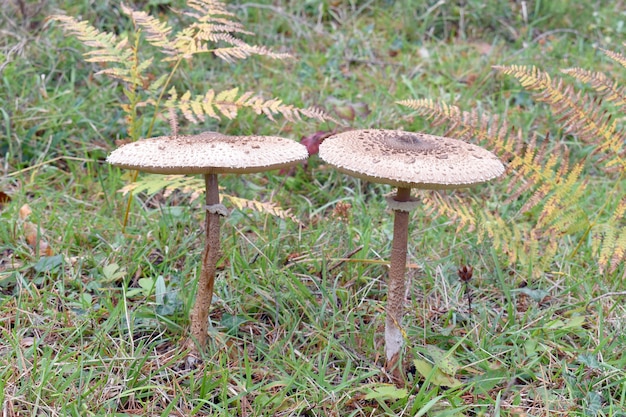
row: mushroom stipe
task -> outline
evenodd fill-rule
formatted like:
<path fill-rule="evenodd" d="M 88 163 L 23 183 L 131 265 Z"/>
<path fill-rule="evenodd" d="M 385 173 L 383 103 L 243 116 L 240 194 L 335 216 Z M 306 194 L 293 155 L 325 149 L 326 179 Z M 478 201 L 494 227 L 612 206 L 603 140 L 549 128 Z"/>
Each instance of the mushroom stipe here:
<path fill-rule="evenodd" d="M 228 210 L 220 202 L 217 175 L 223 173 L 251 173 L 289 167 L 305 160 L 309 156 L 306 147 L 292 140 L 271 136 L 229 136 L 214 132 L 206 132 L 197 135 L 183 136 L 165 136 L 142 140 L 125 145 L 113 151 L 106 160 L 110 163 L 123 168 L 154 173 L 171 174 L 204 174 L 206 190 L 205 246 L 201 257 L 202 263 L 194 306 L 190 314 L 191 330 L 187 345 L 190 350 L 197 351 L 205 348 L 208 336 L 208 318 L 213 292 L 217 263 L 220 255 L 220 217 L 228 214 Z"/>
<path fill-rule="evenodd" d="M 341 172 L 373 182 L 389 184 L 398 188 L 394 197 L 388 198 L 389 206 L 394 211 L 394 228 L 390 262 L 388 292 L 385 325 L 385 342 L 386 368 L 396 378 L 401 379 L 400 355 L 403 344 L 402 320 L 404 313 L 405 283 L 405 272 L 407 255 L 409 211 L 416 206 L 415 200 L 411 199 L 411 188 L 434 189 L 449 189 L 466 187 L 486 182 L 503 174 L 504 167 L 498 158 L 490 152 L 475 145 L 454 139 L 419 133 L 391 130 L 368 129 L 348 131 L 329 137 L 320 145 L 319 152 L 320 157 Z"/>

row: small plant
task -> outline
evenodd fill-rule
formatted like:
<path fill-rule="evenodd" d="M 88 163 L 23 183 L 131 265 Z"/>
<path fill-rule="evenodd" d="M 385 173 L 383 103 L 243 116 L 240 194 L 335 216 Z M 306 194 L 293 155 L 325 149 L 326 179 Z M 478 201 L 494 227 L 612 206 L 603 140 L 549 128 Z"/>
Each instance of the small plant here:
<path fill-rule="evenodd" d="M 220 0 L 188 0 L 187 9 L 178 13 L 187 24 L 176 30 L 168 24 L 142 11 L 136 11 L 121 3 L 120 10 L 133 21 L 133 30 L 129 35 L 118 36 L 114 33 L 101 31 L 86 21 L 79 21 L 74 17 L 62 15 L 50 16 L 51 20 L 58 21 L 66 32 L 74 36 L 91 50 L 84 54 L 86 61 L 103 65 L 103 69 L 96 73 L 119 81 L 126 101 L 120 106 L 124 112 L 128 138 L 122 142 L 135 141 L 143 137 L 151 137 L 158 117 L 169 120 L 173 136 L 178 133 L 178 113 L 191 123 L 204 122 L 208 117 L 216 120 L 236 118 L 239 110 L 245 108 L 272 120 L 279 115 L 292 122 L 307 117 L 323 120 L 329 119 L 321 110 L 312 108 L 299 108 L 283 103 L 279 98 L 265 99 L 250 91 L 241 92 L 237 87 L 222 91 L 211 88 L 200 94 L 179 90 L 173 85 L 177 75 L 181 75 L 184 64 L 198 55 L 212 55 L 227 62 L 241 60 L 253 55 L 259 55 L 278 60 L 289 58 L 290 54 L 274 52 L 265 47 L 247 43 L 236 36 L 242 34 L 250 34 Z M 198 182 L 191 179 L 184 181 L 176 178 L 176 188 L 202 191 L 203 183 L 198 189 Z M 168 187 L 159 176 L 148 176 L 137 186 L 154 189 L 154 184 Z M 137 173 L 132 176 L 132 182 L 136 180 Z M 127 223 L 128 209 L 123 223 Z"/>
<path fill-rule="evenodd" d="M 274 59 L 285 59 L 290 55 L 273 52 L 264 47 L 249 44 L 234 36 L 238 34 L 249 34 L 219 0 L 188 0 L 188 9 L 179 16 L 191 22 L 176 31 L 166 22 L 161 21 L 142 11 L 136 11 L 122 4 L 120 10 L 132 20 L 134 28 L 130 36 L 118 36 L 113 33 L 100 31 L 86 21 L 79 21 L 72 17 L 57 15 L 50 18 L 59 22 L 65 30 L 92 49 L 84 55 L 87 61 L 101 64 L 106 67 L 98 73 L 120 81 L 126 101 L 122 106 L 126 119 L 128 141 L 132 142 L 151 135 L 158 116 L 169 119 L 173 137 L 178 135 L 178 113 L 192 123 L 204 122 L 207 117 L 219 120 L 224 117 L 233 120 L 241 108 L 248 108 L 273 120 L 276 115 L 281 115 L 292 122 L 304 116 L 325 120 L 325 114 L 318 110 L 296 108 L 277 99 L 266 100 L 250 91 L 241 93 L 235 88 L 219 92 L 212 89 L 195 96 L 191 91 L 179 91 L 173 84 L 173 79 L 181 70 L 182 64 L 199 54 L 211 54 L 227 62 L 243 59 L 253 55 L 262 55 Z M 187 344 L 193 349 L 195 340 L 200 348 L 206 345 L 208 317 L 216 266 L 219 254 L 219 214 L 223 214 L 224 210 L 212 214 L 213 222 L 206 221 L 206 232 L 212 234 L 203 253 L 197 301 L 191 316 L 192 340 Z M 206 186 L 192 178 L 188 180 L 175 176 L 167 179 L 152 177 L 138 187 L 145 189 L 173 188 L 198 192 Z M 215 173 L 222 172 L 218 162 L 218 168 L 189 170 L 185 164 L 181 171 L 170 171 L 169 174 L 186 173 L 201 173 L 213 179 L 211 191 L 207 196 L 215 206 L 221 206 Z M 175 138 L 159 138 L 167 140 L 161 148 L 170 147 L 163 153 L 174 154 L 183 146 L 176 139 L 184 140 L 185 135 Z M 241 206 L 251 207 L 282 216 L 286 212 L 261 204 L 247 204 L 240 199 L 234 201 Z M 138 111 L 144 107 L 151 107 L 153 111 L 146 129 L 144 119 L 151 113 Z M 227 137 L 220 134 L 202 136 L 199 145 L 209 146 L 208 136 Z M 262 140 L 252 148 L 252 153 L 263 154 Z M 302 159 L 307 155 L 303 145 L 293 144 L 301 148 Z M 153 162 L 158 157 L 154 155 L 143 162 Z M 168 64 L 167 71 L 163 72 L 162 61 Z M 127 207 L 124 224 L 129 216 Z M 144 167 L 140 164 L 132 167 L 139 169 Z M 155 53 L 161 55 L 162 59 L 156 59 Z M 235 155 L 226 155 L 225 161 Z M 240 146 L 245 146 L 246 141 L 242 140 Z M 137 174 L 135 170 L 133 183 Z"/>
<path fill-rule="evenodd" d="M 496 211 L 472 210 L 471 202 L 459 199 L 453 200 L 434 195 L 426 202 L 435 212 L 457 219 L 461 225 L 476 229 L 479 239 L 488 239 L 508 256 L 511 263 L 520 262 L 536 275 L 545 269 L 563 249 L 562 241 L 566 238 L 574 239 L 576 243 L 568 255 L 571 259 L 589 241 L 600 272 L 614 272 L 626 258 L 626 199 L 624 191 L 626 172 L 626 136 L 619 120 L 619 112 L 626 108 L 626 90 L 616 81 L 603 73 L 577 68 L 563 69 L 562 73 L 588 85 L 592 91 L 587 91 L 568 82 L 562 76 L 552 76 L 536 67 L 512 65 L 494 67 L 497 72 L 515 77 L 540 102 L 547 103 L 559 124 L 558 132 L 574 140 L 571 145 L 551 140 L 549 134 L 542 138 L 534 132 L 530 138 L 499 117 L 476 111 L 463 111 L 455 106 L 426 99 L 404 100 L 400 103 L 433 120 L 435 124 L 452 123 L 452 134 L 475 138 L 506 160 L 511 173 L 505 202 L 518 213 L 502 215 Z M 606 198 L 597 199 L 589 198 L 593 192 L 588 173 L 599 171 L 612 180 Z M 616 52 L 602 50 L 610 58 L 626 68 L 626 56 Z M 579 157 L 574 153 L 576 145 L 586 149 Z"/>

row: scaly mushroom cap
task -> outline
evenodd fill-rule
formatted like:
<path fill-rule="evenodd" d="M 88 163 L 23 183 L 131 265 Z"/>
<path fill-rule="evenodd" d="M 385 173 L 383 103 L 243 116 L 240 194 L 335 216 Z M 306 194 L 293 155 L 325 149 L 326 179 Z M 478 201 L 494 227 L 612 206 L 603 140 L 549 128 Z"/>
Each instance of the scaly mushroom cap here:
<path fill-rule="evenodd" d="M 124 145 L 112 152 L 107 159 L 108 163 L 124 168 L 153 173 L 168 174 L 208 174 L 231 173 L 248 173 L 266 171 L 290 166 L 306 159 L 308 155 L 306 147 L 292 140 L 271 136 L 228 136 L 213 132 L 205 132 L 197 135 L 183 136 L 164 136 L 141 140 Z"/>
<path fill-rule="evenodd" d="M 324 140 L 319 149 L 319 156 L 340 171 L 353 176 L 378 183 L 383 183 L 403 188 L 444 189 L 460 188 L 485 182 L 504 173 L 504 166 L 494 154 L 478 146 L 454 139 L 419 133 L 391 130 L 368 129 L 349 131 L 332 136 Z"/>

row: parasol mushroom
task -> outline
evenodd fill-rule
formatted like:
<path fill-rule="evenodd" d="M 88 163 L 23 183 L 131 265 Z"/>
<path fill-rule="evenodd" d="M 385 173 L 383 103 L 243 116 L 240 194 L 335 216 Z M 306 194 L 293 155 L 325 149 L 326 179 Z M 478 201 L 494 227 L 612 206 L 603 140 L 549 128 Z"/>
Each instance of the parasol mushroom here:
<path fill-rule="evenodd" d="M 385 326 L 385 340 L 386 368 L 398 375 L 400 371 L 396 368 L 403 343 L 401 323 L 404 313 L 405 281 L 409 212 L 417 205 L 417 201 L 411 198 L 411 188 L 430 189 L 455 189 L 483 183 L 499 176 L 504 172 L 504 166 L 494 154 L 478 146 L 454 139 L 419 133 L 391 130 L 370 129 L 348 131 L 329 137 L 320 145 L 319 154 L 322 159 L 342 172 L 372 182 L 388 184 L 397 187 L 396 196 L 387 199 L 389 206 L 394 212 L 394 229 L 389 274 L 389 284 Z"/>
<path fill-rule="evenodd" d="M 206 189 L 206 214 L 205 227 L 206 237 L 205 246 L 202 256 L 202 263 L 195 303 L 190 315 L 191 327 L 191 338 L 188 342 L 188 348 L 205 348 L 208 335 L 208 318 L 220 246 L 220 217 L 228 214 L 226 207 L 220 204 L 217 175 L 228 173 L 238 174 L 259 172 L 292 166 L 307 159 L 308 155 L 306 147 L 292 140 L 271 136 L 229 136 L 214 132 L 205 132 L 197 135 L 183 136 L 164 136 L 141 140 L 122 146 L 111 153 L 107 159 L 110 164 L 124 168 L 159 174 L 204 174 Z"/>

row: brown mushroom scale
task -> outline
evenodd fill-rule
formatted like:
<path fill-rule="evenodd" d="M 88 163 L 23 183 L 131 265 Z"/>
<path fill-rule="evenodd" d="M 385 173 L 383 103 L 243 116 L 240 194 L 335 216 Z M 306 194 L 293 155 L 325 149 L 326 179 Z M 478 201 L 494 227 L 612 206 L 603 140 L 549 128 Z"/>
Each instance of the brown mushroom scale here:
<path fill-rule="evenodd" d="M 409 210 L 415 206 L 415 201 L 411 201 L 411 188 L 432 189 L 448 189 L 465 187 L 485 182 L 502 174 L 505 168 L 497 157 L 490 152 L 475 145 L 454 139 L 419 133 L 389 130 L 368 129 L 350 131 L 329 137 L 319 147 L 319 156 L 340 171 L 373 182 L 389 184 L 397 187 L 397 193 L 388 204 L 394 212 L 394 230 L 390 262 L 388 295 L 385 326 L 385 339 L 386 367 L 398 378 L 402 373 L 398 365 L 403 340 L 401 323 L 404 312 L 406 254 L 407 250 Z"/>

